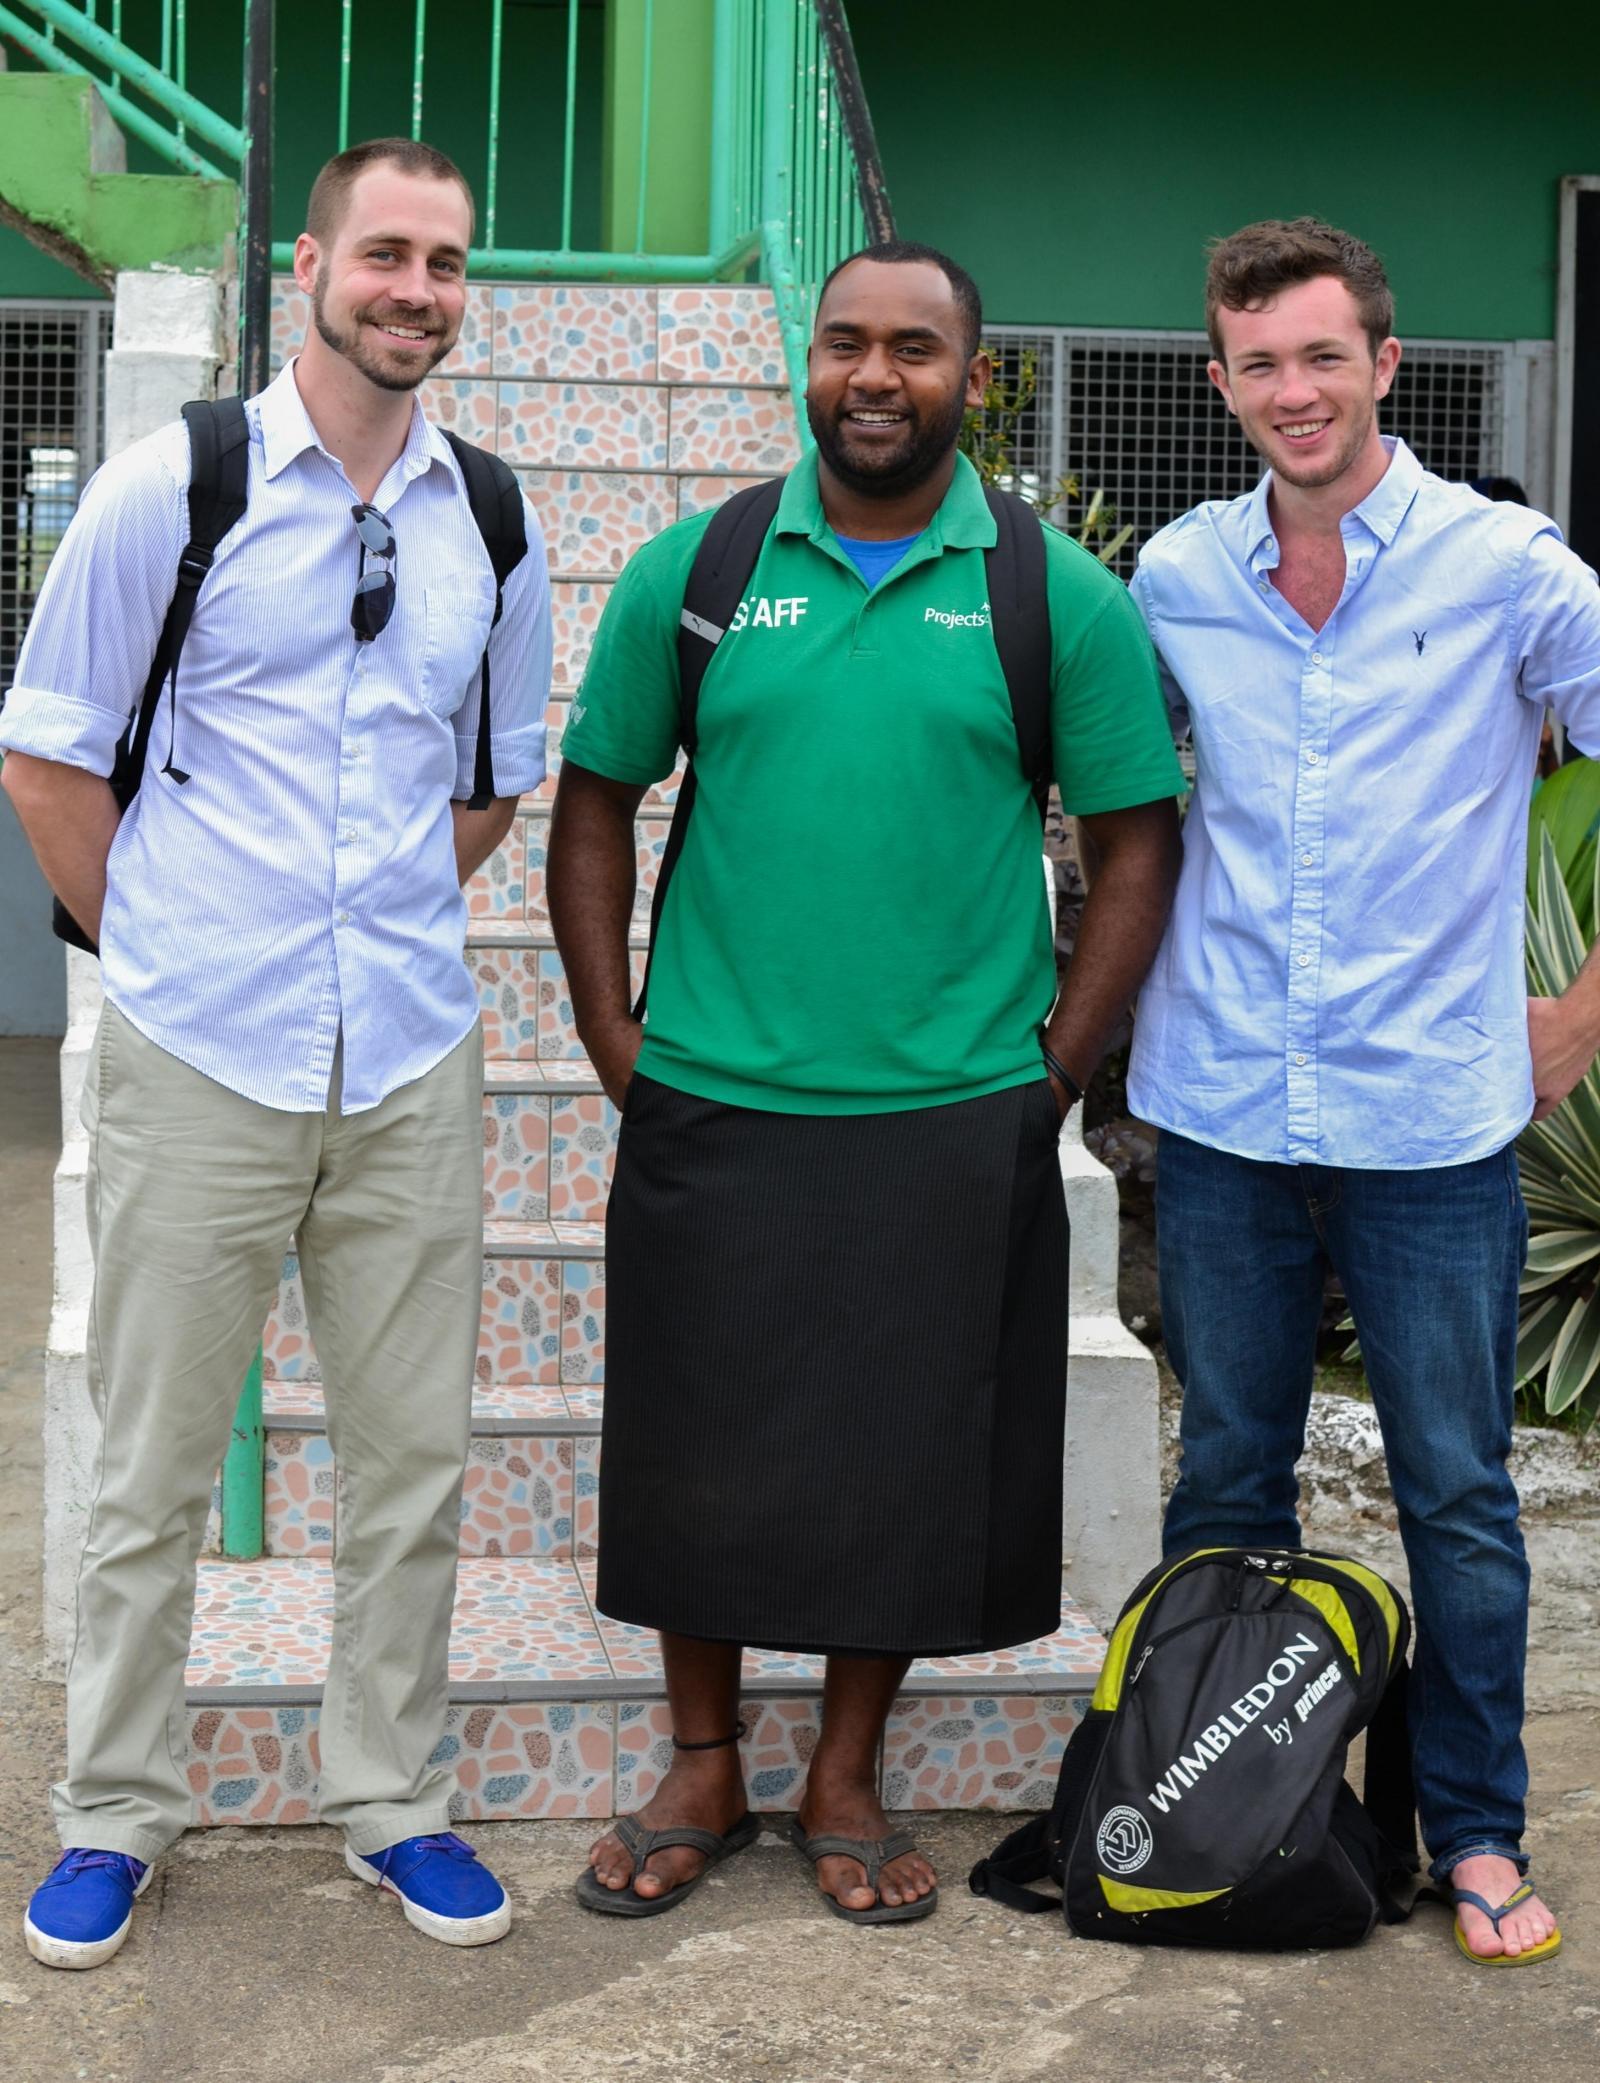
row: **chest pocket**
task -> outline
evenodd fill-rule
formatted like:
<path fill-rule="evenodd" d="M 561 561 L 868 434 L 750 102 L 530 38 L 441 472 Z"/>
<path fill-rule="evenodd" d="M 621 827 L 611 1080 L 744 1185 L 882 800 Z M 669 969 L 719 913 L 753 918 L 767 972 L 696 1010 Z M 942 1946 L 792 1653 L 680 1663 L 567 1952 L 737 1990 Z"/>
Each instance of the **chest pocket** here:
<path fill-rule="evenodd" d="M 423 698 L 430 711 L 442 717 L 454 717 L 474 680 L 488 640 L 493 615 L 494 585 L 491 573 L 481 570 L 461 570 L 442 574 L 427 585 L 424 596 Z"/>

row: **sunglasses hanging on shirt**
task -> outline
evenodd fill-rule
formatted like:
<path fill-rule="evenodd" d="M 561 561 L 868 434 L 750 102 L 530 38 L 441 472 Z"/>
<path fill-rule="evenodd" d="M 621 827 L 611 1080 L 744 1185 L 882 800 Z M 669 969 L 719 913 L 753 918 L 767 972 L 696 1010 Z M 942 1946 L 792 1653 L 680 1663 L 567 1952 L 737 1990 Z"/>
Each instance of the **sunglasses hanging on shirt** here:
<path fill-rule="evenodd" d="M 351 507 L 360 543 L 360 566 L 351 612 L 351 625 L 358 642 L 372 642 L 381 634 L 391 618 L 396 598 L 396 540 L 389 520 L 378 508 L 364 502 Z M 378 560 L 376 567 L 368 569 L 368 556 Z"/>

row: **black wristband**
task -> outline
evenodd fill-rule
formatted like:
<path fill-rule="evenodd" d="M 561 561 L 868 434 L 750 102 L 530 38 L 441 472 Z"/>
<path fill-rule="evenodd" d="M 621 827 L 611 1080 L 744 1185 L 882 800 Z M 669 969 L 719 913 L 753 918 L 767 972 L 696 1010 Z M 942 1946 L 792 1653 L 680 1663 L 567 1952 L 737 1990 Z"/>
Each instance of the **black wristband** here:
<path fill-rule="evenodd" d="M 1068 1091 L 1071 1102 L 1075 1104 L 1083 1100 L 1083 1088 L 1041 1038 L 1041 1053 L 1047 1069 Z"/>

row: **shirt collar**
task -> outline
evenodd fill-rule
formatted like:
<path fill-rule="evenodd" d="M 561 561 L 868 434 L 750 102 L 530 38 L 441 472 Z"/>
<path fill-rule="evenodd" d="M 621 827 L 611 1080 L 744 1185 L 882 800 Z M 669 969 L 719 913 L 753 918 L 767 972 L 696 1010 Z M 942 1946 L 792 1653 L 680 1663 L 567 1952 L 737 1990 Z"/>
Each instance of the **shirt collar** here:
<path fill-rule="evenodd" d="M 953 479 L 927 530 L 935 549 L 991 548 L 997 540 L 997 529 L 976 470 L 966 455 L 958 453 Z M 774 527 L 776 533 L 802 535 L 820 543 L 831 531 L 821 502 L 816 451 L 808 451 L 786 478 Z"/>
<path fill-rule="evenodd" d="M 1382 441 L 1389 458 L 1388 468 L 1368 496 L 1344 517 L 1365 527 L 1386 546 L 1391 544 L 1416 496 L 1423 476 L 1422 466 L 1402 438 L 1383 435 Z M 1264 471 L 1254 490 L 1244 499 L 1245 555 L 1253 563 L 1274 538 L 1268 503 L 1272 472 Z"/>
<path fill-rule="evenodd" d="M 325 452 L 300 394 L 294 375 L 297 358 L 292 358 L 264 391 L 250 401 L 262 438 L 265 474 L 269 482 L 309 448 Z M 427 419 L 415 394 L 406 442 L 398 462 L 403 484 L 410 482 L 438 462 L 450 468 L 450 451 L 441 432 Z"/>

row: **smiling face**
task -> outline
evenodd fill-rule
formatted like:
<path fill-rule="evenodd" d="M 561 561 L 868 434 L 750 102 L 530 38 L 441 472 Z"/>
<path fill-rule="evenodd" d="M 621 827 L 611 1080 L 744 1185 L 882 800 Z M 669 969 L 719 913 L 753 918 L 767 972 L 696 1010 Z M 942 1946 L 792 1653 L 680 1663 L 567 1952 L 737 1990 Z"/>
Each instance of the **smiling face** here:
<path fill-rule="evenodd" d="M 1216 316 L 1225 358 L 1209 362 L 1208 372 L 1254 448 L 1285 483 L 1307 490 L 1324 487 L 1371 464 L 1382 452 L 1376 422 L 1376 405 L 1390 389 L 1402 350 L 1392 336 L 1373 349 L 1351 291 L 1335 276 L 1320 276 L 1285 289 L 1258 307 L 1242 311 L 1221 308 Z"/>
<path fill-rule="evenodd" d="M 296 282 L 311 295 L 313 323 L 322 342 L 380 389 L 412 391 L 448 353 L 456 341 L 464 315 L 466 258 L 471 234 L 471 208 L 457 181 L 407 173 L 381 161 L 357 176 L 331 239 L 319 241 L 304 233 L 296 244 Z"/>
<path fill-rule="evenodd" d="M 987 356 L 970 352 L 964 319 L 948 277 L 936 263 L 859 260 L 844 268 L 832 281 L 819 309 L 808 359 L 806 414 L 823 462 L 844 485 L 861 494 L 893 496 L 915 489 L 952 455 L 965 411 L 981 406 L 989 371 Z"/>

